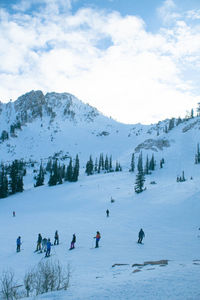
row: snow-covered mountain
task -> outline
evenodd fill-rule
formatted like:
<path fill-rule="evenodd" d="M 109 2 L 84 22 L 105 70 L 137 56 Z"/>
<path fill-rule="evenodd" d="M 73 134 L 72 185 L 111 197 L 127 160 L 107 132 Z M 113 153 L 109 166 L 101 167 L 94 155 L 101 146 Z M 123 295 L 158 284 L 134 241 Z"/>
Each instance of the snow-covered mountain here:
<path fill-rule="evenodd" d="M 44 159 L 56 154 L 60 157 L 67 155 L 75 156 L 78 152 L 82 168 L 91 153 L 94 157 L 100 153 L 113 155 L 113 159 L 119 160 L 123 168 L 122 172 L 103 173 L 87 176 L 84 169 L 80 170 L 79 180 L 73 183 L 65 182 L 61 185 L 50 187 L 46 185 L 34 188 L 34 169 L 27 166 L 27 174 L 24 178 L 25 191 L 0 200 L 0 280 L 3 271 L 13 270 L 16 280 L 15 285 L 17 290 L 23 292 L 20 297 L 25 297 L 23 279 L 26 272 L 44 260 L 44 254 L 34 253 L 38 232 L 53 241 L 55 230 L 60 233 L 60 245 L 53 247 L 51 261 L 59 261 L 63 267 L 70 265 L 71 270 L 70 285 L 68 291 L 60 291 L 36 296 L 31 292 L 33 299 L 47 299 L 62 300 L 66 299 L 83 300 L 102 300 L 106 299 L 133 300 L 163 300 L 167 299 L 180 300 L 186 299 L 196 300 L 200 299 L 199 278 L 200 274 L 199 235 L 200 185 L 200 164 L 195 164 L 195 156 L 200 138 L 200 116 L 181 120 L 166 120 L 153 125 L 124 125 L 104 116 L 94 108 L 83 103 L 72 95 L 51 93 L 46 95 L 39 91 L 33 91 L 12 102 L 0 105 L 0 123 L 1 129 L 0 158 L 4 161 L 20 158 L 36 160 Z M 145 163 L 146 156 L 154 154 L 157 164 L 152 174 L 146 176 L 145 184 L 146 190 L 139 194 L 134 193 L 135 176 L 137 172 L 128 172 L 133 151 L 136 157 L 142 151 Z M 101 232 L 100 249 L 94 249 L 94 236 L 97 230 Z M 143 245 L 137 244 L 138 232 L 142 226 L 146 235 Z M 73 232 L 78 236 L 74 251 L 68 251 Z M 16 237 L 22 236 L 22 252 L 16 253 Z M 184 171 L 186 182 L 177 182 L 176 178 Z M 163 157 L 165 161 L 164 166 L 160 168 L 159 162 Z M 106 218 L 106 209 L 110 209 L 110 217 Z M 163 259 L 168 263 L 154 263 Z M 11 216 L 14 210 L 17 217 Z"/>
<path fill-rule="evenodd" d="M 177 139 L 182 139 L 185 135 L 187 142 L 193 146 L 197 143 L 197 139 L 192 135 L 186 133 L 192 129 L 198 136 L 199 126 L 199 118 L 194 118 L 189 120 L 185 120 L 180 124 L 179 120 L 174 120 L 175 128 L 167 133 L 170 121 L 169 119 L 154 125 L 140 125 L 142 124 L 129 125 L 120 123 L 110 118 L 106 117 L 93 107 L 82 102 L 72 95 L 67 93 L 48 93 L 45 95 L 40 91 L 32 91 L 20 97 L 16 101 L 5 104 L 0 102 L 0 134 L 1 138 L 0 147 L 0 155 L 1 159 L 10 161 L 17 158 L 18 159 L 33 160 L 46 159 L 50 156 L 56 155 L 62 157 L 67 155 L 72 156 L 79 154 L 80 159 L 85 162 L 88 158 L 90 154 L 98 156 L 101 153 L 113 155 L 113 159 L 118 159 L 126 166 L 130 160 L 130 154 L 144 149 L 156 152 L 174 145 Z M 176 129 L 176 138 L 173 137 L 173 133 Z"/>

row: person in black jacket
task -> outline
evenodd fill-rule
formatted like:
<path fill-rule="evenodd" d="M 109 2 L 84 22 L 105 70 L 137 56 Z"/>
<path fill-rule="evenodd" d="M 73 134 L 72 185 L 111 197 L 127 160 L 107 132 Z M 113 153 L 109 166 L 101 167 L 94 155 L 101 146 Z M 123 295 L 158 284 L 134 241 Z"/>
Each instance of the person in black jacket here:
<path fill-rule="evenodd" d="M 74 233 L 72 238 L 70 250 L 75 248 L 76 239 L 76 235 Z"/>
<path fill-rule="evenodd" d="M 138 236 L 138 243 L 142 243 L 142 241 L 145 236 L 143 229 L 140 229 Z"/>
<path fill-rule="evenodd" d="M 41 247 L 42 237 L 40 233 L 39 232 L 38 237 L 37 244 L 36 251 L 41 251 Z"/>
<path fill-rule="evenodd" d="M 59 245 L 59 238 L 58 231 L 56 230 L 54 238 L 54 245 Z"/>

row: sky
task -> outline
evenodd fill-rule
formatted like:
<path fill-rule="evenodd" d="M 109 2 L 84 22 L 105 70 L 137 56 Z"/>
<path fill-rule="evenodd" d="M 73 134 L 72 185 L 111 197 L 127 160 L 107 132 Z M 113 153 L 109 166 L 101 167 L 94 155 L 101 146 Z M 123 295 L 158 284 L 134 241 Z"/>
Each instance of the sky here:
<path fill-rule="evenodd" d="M 66 92 L 71 93 L 83 101 L 95 107 L 104 114 L 124 123 L 140 123 L 147 124 L 154 123 L 167 118 L 185 116 L 192 108 L 196 109 L 200 96 L 199 80 L 200 76 L 200 0 L 194 0 L 73 0 L 0 0 L 0 101 L 7 102 L 11 99 L 15 100 L 21 95 L 32 90 L 41 90 L 45 92 Z"/>

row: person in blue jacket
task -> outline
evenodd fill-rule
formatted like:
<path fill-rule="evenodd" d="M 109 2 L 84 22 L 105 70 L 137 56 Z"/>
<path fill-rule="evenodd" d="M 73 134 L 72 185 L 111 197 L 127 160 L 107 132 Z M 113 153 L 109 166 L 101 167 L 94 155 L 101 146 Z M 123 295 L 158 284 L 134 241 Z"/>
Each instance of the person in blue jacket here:
<path fill-rule="evenodd" d="M 21 237 L 19 236 L 16 241 L 17 247 L 16 251 L 19 252 L 20 252 L 21 248 Z"/>
<path fill-rule="evenodd" d="M 45 257 L 49 257 L 50 256 L 51 248 L 51 243 L 49 238 L 47 241 L 46 248 L 46 252 Z"/>

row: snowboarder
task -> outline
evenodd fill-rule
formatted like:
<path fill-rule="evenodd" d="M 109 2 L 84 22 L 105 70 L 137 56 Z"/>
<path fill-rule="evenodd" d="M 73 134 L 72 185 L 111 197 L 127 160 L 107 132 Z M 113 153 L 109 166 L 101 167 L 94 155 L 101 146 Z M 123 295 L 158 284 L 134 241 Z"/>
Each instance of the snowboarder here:
<path fill-rule="evenodd" d="M 21 237 L 19 236 L 16 241 L 17 247 L 16 252 L 20 252 L 21 248 L 20 250 L 21 244 Z"/>
<path fill-rule="evenodd" d="M 99 230 L 98 232 L 97 230 L 96 236 L 93 238 L 96 239 L 96 244 L 95 248 L 98 248 L 99 246 L 99 241 L 101 237 Z"/>
<path fill-rule="evenodd" d="M 59 242 L 59 238 L 58 231 L 56 230 L 54 238 L 54 245 L 58 244 L 57 245 L 60 243 Z"/>
<path fill-rule="evenodd" d="M 47 238 L 43 238 L 42 241 L 42 251 L 46 252 L 47 244 Z"/>
<path fill-rule="evenodd" d="M 16 215 L 15 211 L 13 211 L 13 217 L 17 216 Z"/>
<path fill-rule="evenodd" d="M 74 233 L 72 239 L 70 249 L 71 250 L 75 248 L 74 244 L 76 243 L 76 236 Z"/>
<path fill-rule="evenodd" d="M 142 241 L 145 236 L 143 229 L 140 229 L 138 236 L 138 243 L 142 243 Z"/>
<path fill-rule="evenodd" d="M 46 248 L 46 252 L 45 257 L 49 257 L 50 255 L 51 250 L 51 246 L 50 237 L 47 241 Z"/>
<path fill-rule="evenodd" d="M 107 208 L 106 213 L 107 217 L 109 217 L 109 210 Z"/>
<path fill-rule="evenodd" d="M 36 252 L 40 250 L 41 252 L 41 247 L 42 237 L 40 233 L 39 232 L 38 237 L 37 243 Z"/>

